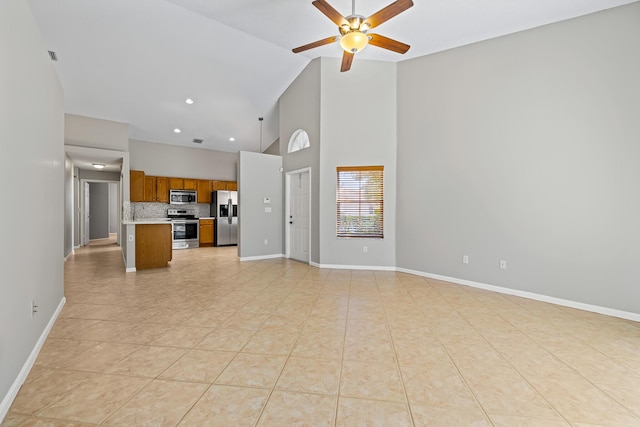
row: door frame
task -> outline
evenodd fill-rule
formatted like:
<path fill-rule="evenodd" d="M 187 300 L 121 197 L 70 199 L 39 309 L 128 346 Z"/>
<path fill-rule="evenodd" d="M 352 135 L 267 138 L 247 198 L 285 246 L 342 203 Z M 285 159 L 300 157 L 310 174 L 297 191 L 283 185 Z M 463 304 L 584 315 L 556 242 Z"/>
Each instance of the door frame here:
<path fill-rule="evenodd" d="M 89 230 L 86 230 L 85 219 L 85 184 L 92 183 L 111 183 L 120 184 L 120 181 L 83 178 L 79 180 L 79 208 L 77 213 L 79 217 L 79 240 L 80 246 L 84 246 L 85 239 L 89 234 Z M 118 194 L 117 198 L 118 208 L 118 212 L 122 212 L 122 201 L 121 186 L 118 184 L 117 190 Z M 116 237 L 116 241 L 119 246 L 121 243 L 121 232 L 120 221 L 119 219 Z M 88 242 L 91 239 L 87 239 Z"/>
<path fill-rule="evenodd" d="M 309 186 L 309 231 L 308 239 L 309 245 L 308 249 L 309 257 L 309 263 L 311 263 L 311 256 L 312 238 L 311 227 L 312 211 L 311 209 L 312 205 L 312 171 L 311 167 L 304 167 L 306 168 L 297 169 L 292 171 L 286 172 L 285 179 L 285 214 L 284 218 L 285 240 L 285 258 L 291 258 L 291 234 L 289 220 L 291 209 L 290 205 L 291 201 L 291 181 L 293 177 L 303 173 L 308 172 L 309 176 L 308 184 Z"/>

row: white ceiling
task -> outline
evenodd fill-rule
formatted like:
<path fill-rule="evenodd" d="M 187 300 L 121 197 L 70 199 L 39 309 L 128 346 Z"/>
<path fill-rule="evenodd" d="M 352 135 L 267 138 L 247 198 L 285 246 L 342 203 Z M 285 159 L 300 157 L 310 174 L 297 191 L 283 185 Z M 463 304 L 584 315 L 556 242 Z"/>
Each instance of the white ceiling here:
<path fill-rule="evenodd" d="M 341 51 L 337 43 L 298 54 L 291 53 L 292 48 L 337 34 L 336 26 L 307 0 L 28 0 L 48 49 L 56 52 L 59 61 L 54 63 L 64 91 L 66 113 L 130 123 L 129 138 L 169 144 L 234 152 L 240 150 L 259 151 L 261 130 L 258 117 L 264 117 L 262 133 L 263 149 L 278 138 L 277 99 L 310 61 L 317 56 L 341 57 Z M 413 7 L 371 31 L 411 44 L 408 54 L 401 55 L 371 46 L 356 55 L 352 69 L 362 60 L 400 61 L 630 3 L 635 0 L 415 0 Z M 357 0 L 356 13 L 367 17 L 387 5 L 391 0 Z M 331 5 L 346 16 L 351 13 L 351 0 L 328 0 Z M 205 139 L 202 145 L 193 144 L 193 138 Z M 192 106 L 184 102 L 188 97 L 196 101 Z M 172 132 L 177 127 L 183 131 L 179 134 Z"/>

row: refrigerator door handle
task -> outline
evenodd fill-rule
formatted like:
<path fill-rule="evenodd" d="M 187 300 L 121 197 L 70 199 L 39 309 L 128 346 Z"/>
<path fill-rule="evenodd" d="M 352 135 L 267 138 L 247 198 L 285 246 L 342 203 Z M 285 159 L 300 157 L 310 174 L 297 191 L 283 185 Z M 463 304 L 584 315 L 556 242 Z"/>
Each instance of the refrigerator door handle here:
<path fill-rule="evenodd" d="M 232 224 L 232 208 L 233 210 L 232 200 L 230 197 L 228 200 L 228 214 L 227 218 L 228 220 L 228 224 Z"/>

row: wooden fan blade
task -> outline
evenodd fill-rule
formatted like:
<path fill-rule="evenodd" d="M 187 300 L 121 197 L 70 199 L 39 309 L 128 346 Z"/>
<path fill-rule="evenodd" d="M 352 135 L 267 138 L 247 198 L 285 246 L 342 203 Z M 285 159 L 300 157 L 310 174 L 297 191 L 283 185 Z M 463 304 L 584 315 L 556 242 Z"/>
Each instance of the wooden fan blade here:
<path fill-rule="evenodd" d="M 343 15 L 342 15 L 324 0 L 316 0 L 311 3 L 338 26 L 344 25 L 348 25 L 348 22 Z"/>
<path fill-rule="evenodd" d="M 381 35 L 375 34 L 368 34 L 369 38 L 370 38 L 368 43 L 375 46 L 396 52 L 402 54 L 406 53 L 409 50 L 410 46 L 401 42 L 392 39 Z"/>
<path fill-rule="evenodd" d="M 342 61 L 340 72 L 345 72 L 350 70 L 354 55 L 354 53 L 344 51 Z"/>
<path fill-rule="evenodd" d="M 332 43 L 337 40 L 337 36 L 333 36 L 314 42 L 292 49 L 293 53 L 298 53 L 307 50 L 325 45 Z"/>
<path fill-rule="evenodd" d="M 364 20 L 364 23 L 368 24 L 370 29 L 375 27 L 390 19 L 408 9 L 413 6 L 413 0 L 397 0 L 372 15 Z"/>

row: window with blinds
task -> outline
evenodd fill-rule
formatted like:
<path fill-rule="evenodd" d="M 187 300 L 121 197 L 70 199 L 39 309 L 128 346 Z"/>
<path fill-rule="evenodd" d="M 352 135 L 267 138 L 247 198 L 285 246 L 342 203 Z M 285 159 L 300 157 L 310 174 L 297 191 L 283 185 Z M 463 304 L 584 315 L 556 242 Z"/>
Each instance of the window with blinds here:
<path fill-rule="evenodd" d="M 383 195 L 383 180 L 384 166 L 353 166 L 349 167 L 337 167 L 337 220 L 336 225 L 337 237 L 350 237 L 383 238 L 383 214 L 384 210 Z"/>

